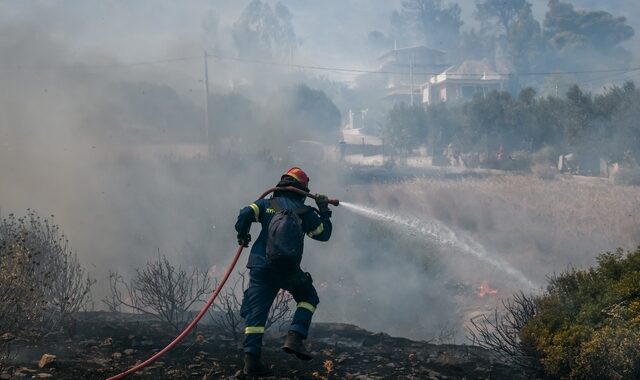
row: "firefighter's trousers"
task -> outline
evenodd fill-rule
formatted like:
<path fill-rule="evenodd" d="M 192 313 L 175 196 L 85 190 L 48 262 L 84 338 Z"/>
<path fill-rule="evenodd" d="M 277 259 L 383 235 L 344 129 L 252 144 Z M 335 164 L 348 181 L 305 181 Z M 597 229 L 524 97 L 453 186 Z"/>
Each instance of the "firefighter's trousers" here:
<path fill-rule="evenodd" d="M 297 305 L 289 331 L 299 332 L 303 337 L 307 337 L 313 314 L 319 302 L 318 296 L 309 273 L 303 272 L 297 264 L 295 267 L 283 269 L 263 268 L 251 268 L 249 287 L 245 290 L 241 310 L 241 316 L 245 319 L 246 325 L 245 329 L 244 352 L 259 356 L 261 352 L 262 341 L 271 306 L 281 289 L 288 291 L 293 297 Z"/>

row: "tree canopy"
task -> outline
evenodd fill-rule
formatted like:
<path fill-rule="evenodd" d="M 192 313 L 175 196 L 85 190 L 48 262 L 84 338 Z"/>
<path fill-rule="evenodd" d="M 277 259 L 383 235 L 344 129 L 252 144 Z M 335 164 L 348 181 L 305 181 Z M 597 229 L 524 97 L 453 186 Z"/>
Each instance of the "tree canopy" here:
<path fill-rule="evenodd" d="M 279 2 L 273 7 L 268 3 L 257 0 L 252 0 L 246 7 L 233 25 L 232 33 L 234 41 L 240 56 L 267 59 L 283 59 L 293 57 L 297 44 L 296 36 L 292 22 L 292 14 L 286 6 Z"/>
<path fill-rule="evenodd" d="M 460 29 L 463 23 L 461 19 L 461 7 L 456 3 L 445 5 L 442 0 L 402 0 L 400 11 L 393 14 L 391 20 L 393 25 L 402 30 L 408 26 L 420 42 L 430 47 L 435 48 L 448 49 L 452 46 L 457 45 Z"/>

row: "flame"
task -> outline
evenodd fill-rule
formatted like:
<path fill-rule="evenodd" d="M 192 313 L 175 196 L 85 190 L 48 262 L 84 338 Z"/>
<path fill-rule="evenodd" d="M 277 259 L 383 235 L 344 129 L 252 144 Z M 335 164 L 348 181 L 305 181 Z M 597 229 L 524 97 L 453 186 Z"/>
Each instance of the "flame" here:
<path fill-rule="evenodd" d="M 487 281 L 482 281 L 479 287 L 478 288 L 477 295 L 482 298 L 486 296 L 486 295 L 495 296 L 497 295 L 497 290 L 491 288 L 488 283 Z"/>

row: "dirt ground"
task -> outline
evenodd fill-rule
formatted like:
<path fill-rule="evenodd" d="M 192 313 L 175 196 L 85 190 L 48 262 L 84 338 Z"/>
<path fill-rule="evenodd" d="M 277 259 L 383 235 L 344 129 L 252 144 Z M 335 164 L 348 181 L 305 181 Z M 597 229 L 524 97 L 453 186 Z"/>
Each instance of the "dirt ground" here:
<path fill-rule="evenodd" d="M 308 342 L 315 359 L 304 363 L 280 350 L 284 331 L 266 335 L 263 358 L 274 370 L 273 379 L 521 379 L 527 378 L 516 369 L 502 363 L 491 353 L 477 347 L 449 345 L 436 345 L 365 331 L 355 326 L 343 324 L 315 324 Z M 74 336 L 51 334 L 36 345 L 13 341 L 12 349 L 15 364 L 3 372 L 0 379 L 14 379 L 49 378 L 54 379 L 104 379 L 126 369 L 156 352 L 172 339 L 174 332 L 159 323 L 135 317 L 104 312 L 93 312 L 80 315 Z M 237 342 L 209 326 L 202 326 L 164 357 L 130 378 L 163 379 L 231 379 L 242 366 L 242 354 Z M 38 361 L 44 353 L 56 355 L 56 360 L 43 368 L 38 368 Z"/>

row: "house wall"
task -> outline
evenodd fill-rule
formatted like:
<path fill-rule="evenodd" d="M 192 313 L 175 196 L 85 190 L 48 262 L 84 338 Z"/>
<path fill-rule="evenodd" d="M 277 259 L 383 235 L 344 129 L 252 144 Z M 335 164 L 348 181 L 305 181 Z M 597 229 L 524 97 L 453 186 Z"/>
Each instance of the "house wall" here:
<path fill-rule="evenodd" d="M 423 92 L 429 96 L 423 100 L 425 104 L 429 104 L 448 101 L 456 99 L 471 99 L 476 94 L 486 95 L 488 93 L 494 90 L 500 90 L 501 87 L 499 82 L 482 83 L 477 81 L 471 82 L 455 82 L 447 80 L 436 84 L 430 83 Z"/>

